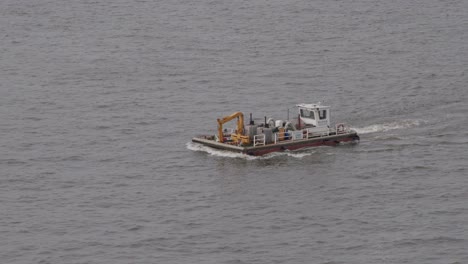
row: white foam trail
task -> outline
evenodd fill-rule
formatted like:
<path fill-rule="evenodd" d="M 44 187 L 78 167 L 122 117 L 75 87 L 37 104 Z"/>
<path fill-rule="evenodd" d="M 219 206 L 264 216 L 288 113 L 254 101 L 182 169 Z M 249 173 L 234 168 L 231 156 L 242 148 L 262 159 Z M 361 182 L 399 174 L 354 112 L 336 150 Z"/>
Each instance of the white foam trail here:
<path fill-rule="evenodd" d="M 222 157 L 237 158 L 242 158 L 246 159 L 255 158 L 255 157 L 247 155 L 241 153 L 237 153 L 233 152 L 220 150 L 212 148 L 199 144 L 192 142 L 188 142 L 186 145 L 188 150 L 196 151 L 205 152 L 211 155 L 216 156 Z"/>
<path fill-rule="evenodd" d="M 291 153 L 286 152 L 283 154 L 286 154 L 288 156 L 301 159 L 304 157 L 312 155 L 315 152 L 301 153 Z"/>
<path fill-rule="evenodd" d="M 312 155 L 315 152 L 299 153 L 291 152 L 287 151 L 283 152 L 276 152 L 272 153 L 262 156 L 252 156 L 244 154 L 227 151 L 220 150 L 212 148 L 196 143 L 192 142 L 188 142 L 186 145 L 187 149 L 194 151 L 198 151 L 207 153 L 213 156 L 221 157 L 234 158 L 240 158 L 248 160 L 268 159 L 273 158 L 279 156 L 287 156 L 300 159 L 304 157 Z"/>
<path fill-rule="evenodd" d="M 423 123 L 427 122 L 423 120 L 402 120 L 400 121 L 390 122 L 388 123 L 371 125 L 366 127 L 360 128 L 351 128 L 354 130 L 359 134 L 363 134 L 381 132 L 385 132 L 391 130 L 408 128 L 418 126 Z"/>
<path fill-rule="evenodd" d="M 295 152 L 286 151 L 282 152 L 276 152 L 270 153 L 266 155 L 257 158 L 266 159 L 267 159 L 280 156 L 286 156 L 301 159 L 307 156 L 309 156 L 316 152 Z"/>

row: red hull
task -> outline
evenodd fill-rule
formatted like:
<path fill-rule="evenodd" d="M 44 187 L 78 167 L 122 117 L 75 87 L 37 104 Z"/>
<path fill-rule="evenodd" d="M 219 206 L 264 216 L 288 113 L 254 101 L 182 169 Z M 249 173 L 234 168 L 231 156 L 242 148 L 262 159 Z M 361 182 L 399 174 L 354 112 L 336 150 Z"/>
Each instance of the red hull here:
<path fill-rule="evenodd" d="M 203 136 L 194 138 L 191 140 L 194 142 L 218 149 L 220 149 L 239 153 L 243 153 L 247 155 L 259 156 L 274 152 L 280 152 L 288 150 L 291 151 L 300 149 L 305 148 L 321 146 L 333 146 L 341 143 L 357 141 L 359 140 L 359 136 L 354 131 L 352 132 L 343 134 L 326 136 L 300 140 L 291 140 L 281 141 L 275 144 L 269 144 L 262 146 L 258 146 L 254 147 L 252 146 L 244 147 L 231 145 L 210 140 Z"/>

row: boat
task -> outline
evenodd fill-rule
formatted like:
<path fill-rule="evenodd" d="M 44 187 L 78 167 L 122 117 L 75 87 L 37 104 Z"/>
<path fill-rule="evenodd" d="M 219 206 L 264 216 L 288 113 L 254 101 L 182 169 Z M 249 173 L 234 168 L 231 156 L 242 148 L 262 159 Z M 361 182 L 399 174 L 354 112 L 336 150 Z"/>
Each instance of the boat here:
<path fill-rule="evenodd" d="M 255 122 L 250 113 L 250 121 L 246 126 L 244 123 L 244 114 L 241 112 L 234 112 L 233 114 L 217 119 L 218 126 L 216 135 L 200 135 L 192 138 L 192 142 L 198 143 L 212 148 L 255 156 L 259 156 L 274 152 L 291 151 L 305 148 L 321 146 L 332 146 L 346 142 L 357 143 L 360 139 L 356 131 L 352 129 L 346 123 L 338 123 L 331 126 L 330 117 L 330 106 L 323 105 L 320 103 L 308 104 L 302 103 L 296 105 L 297 111 L 297 118 L 289 119 L 289 109 L 287 120 L 276 120 L 265 116 L 262 123 Z M 224 124 L 237 118 L 237 124 L 236 129 L 223 129 Z"/>

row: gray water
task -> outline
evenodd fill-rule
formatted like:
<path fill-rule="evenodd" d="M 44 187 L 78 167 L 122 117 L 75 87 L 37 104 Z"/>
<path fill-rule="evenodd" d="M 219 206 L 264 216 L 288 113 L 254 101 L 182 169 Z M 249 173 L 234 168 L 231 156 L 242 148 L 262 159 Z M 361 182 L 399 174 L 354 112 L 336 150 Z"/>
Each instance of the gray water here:
<path fill-rule="evenodd" d="M 48 0 L 2 0 L 0 6 L 0 263 L 225 263 L 468 263 L 468 177 L 467 168 L 468 136 L 468 1 L 458 0 L 374 1 L 366 0 L 341 1 L 307 0 L 282 1 L 90 0 L 70 1 Z M 360 144 L 316 148 L 255 158 L 218 151 L 190 143 L 192 136 L 216 131 L 216 119 L 240 110 L 262 120 L 263 116 L 286 118 L 287 109 L 298 103 L 320 102 L 332 106 L 333 122 L 346 122 L 361 134 Z"/>

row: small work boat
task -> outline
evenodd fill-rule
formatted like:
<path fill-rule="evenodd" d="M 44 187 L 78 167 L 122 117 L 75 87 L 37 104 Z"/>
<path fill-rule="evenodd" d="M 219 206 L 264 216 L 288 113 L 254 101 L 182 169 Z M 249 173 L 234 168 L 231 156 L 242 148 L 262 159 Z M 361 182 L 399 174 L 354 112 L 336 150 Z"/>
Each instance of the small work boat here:
<path fill-rule="evenodd" d="M 330 123 L 330 107 L 319 103 L 315 104 L 297 104 L 297 118 L 290 120 L 277 120 L 265 117 L 263 123 L 256 124 L 250 113 L 250 121 L 248 125 L 244 125 L 244 114 L 241 112 L 236 112 L 230 115 L 217 120 L 218 126 L 218 133 L 214 135 L 202 135 L 192 138 L 192 141 L 206 146 L 218 149 L 251 155 L 258 156 L 273 152 L 292 150 L 325 145 L 330 146 L 345 142 L 359 142 L 359 135 L 347 125 L 343 123 L 339 123 L 333 126 Z M 237 118 L 237 127 L 229 132 L 227 129 L 223 129 L 223 124 Z"/>

